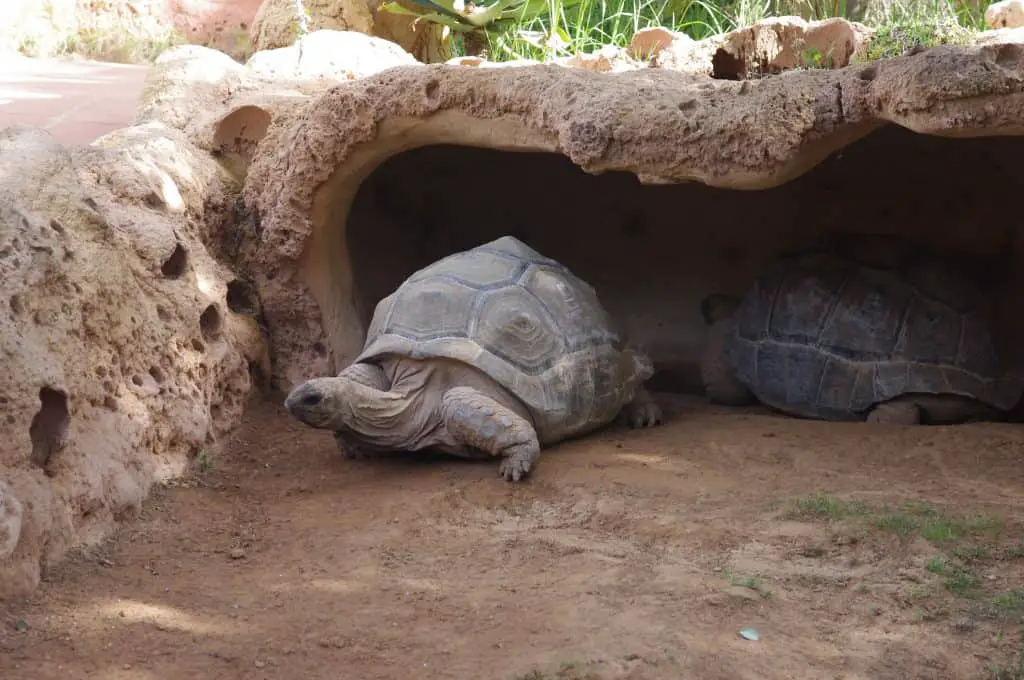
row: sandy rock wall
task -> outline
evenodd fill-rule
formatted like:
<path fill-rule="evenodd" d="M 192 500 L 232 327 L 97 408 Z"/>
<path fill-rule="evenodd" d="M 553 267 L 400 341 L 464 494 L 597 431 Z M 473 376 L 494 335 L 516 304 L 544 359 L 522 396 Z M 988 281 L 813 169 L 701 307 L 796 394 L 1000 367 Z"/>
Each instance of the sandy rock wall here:
<path fill-rule="evenodd" d="M 119 520 L 134 513 L 155 483 L 181 475 L 197 456 L 215 456 L 222 436 L 234 426 L 254 389 L 267 387 L 272 371 L 259 293 L 244 271 L 232 265 L 237 251 L 257 238 L 259 225 L 240 200 L 246 169 L 257 143 L 274 119 L 294 120 L 296 110 L 333 85 L 414 60 L 395 45 L 365 35 L 327 31 L 312 35 L 301 64 L 291 49 L 256 54 L 246 66 L 222 53 L 200 46 L 182 46 L 164 53 L 155 65 L 141 94 L 137 122 L 80 148 L 64 148 L 41 129 L 17 126 L 0 132 L 0 267 L 5 286 L 0 303 L 0 345 L 6 370 L 0 378 L 0 597 L 28 591 L 69 551 L 101 540 Z M 347 59 L 331 47 L 356 42 Z"/>
<path fill-rule="evenodd" d="M 443 62 L 452 55 L 442 39 L 443 26 L 429 22 L 415 21 L 416 17 L 381 11 L 374 0 L 303 0 L 306 15 L 304 19 L 298 15 L 294 0 L 263 0 L 249 32 L 254 50 L 269 50 L 291 46 L 301 34 L 302 27 L 311 32 L 323 30 L 354 31 L 391 41 L 423 63 Z M 399 0 L 400 4 L 411 4 L 411 0 Z"/>
<path fill-rule="evenodd" d="M 0 48 L 19 49 L 28 40 L 41 53 L 46 54 L 60 41 L 83 30 L 120 32 L 143 37 L 156 35 L 163 31 L 189 43 L 211 46 L 234 54 L 247 43 L 249 30 L 260 4 L 260 0 L 150 0 L 143 2 L 135 0 L 50 0 L 44 3 L 37 0 L 5 0 L 3 4 L 6 22 L 0 30 Z"/>
<path fill-rule="evenodd" d="M 363 336 L 345 237 L 347 216 L 362 181 L 384 160 L 403 151 L 425 145 L 447 144 L 560 153 L 590 174 L 622 169 L 650 184 L 696 181 L 714 187 L 750 190 L 778 186 L 801 175 L 835 151 L 889 122 L 923 133 L 950 136 L 1024 134 L 1024 48 L 1013 43 L 974 48 L 938 48 L 912 56 L 833 70 L 802 70 L 760 80 L 737 82 L 651 68 L 608 75 L 551 65 L 493 69 L 453 66 L 400 67 L 332 90 L 269 129 L 250 168 L 244 192 L 248 208 L 260 217 L 261 235 L 246 264 L 257 280 L 275 350 L 275 373 L 282 386 L 344 366 L 358 352 Z"/>
<path fill-rule="evenodd" d="M 212 259 L 197 236 L 197 223 L 229 208 L 233 180 L 208 157 L 196 151 L 181 134 L 154 126 L 118 131 L 93 148 L 66 149 L 35 128 L 8 128 L 0 141 L 0 163 L 5 169 L 0 186 L 0 268 L 5 298 L 0 305 L 0 340 L 6 369 L 0 379 L 0 475 L 5 535 L 0 537 L 0 593 L 24 591 L 37 584 L 41 570 L 71 548 L 101 538 L 113 521 L 136 511 L 153 482 L 177 475 L 203 450 L 211 451 L 240 415 L 251 386 L 250 366 L 268 368 L 263 340 L 255 319 L 232 313 L 225 299 L 235 274 Z"/>

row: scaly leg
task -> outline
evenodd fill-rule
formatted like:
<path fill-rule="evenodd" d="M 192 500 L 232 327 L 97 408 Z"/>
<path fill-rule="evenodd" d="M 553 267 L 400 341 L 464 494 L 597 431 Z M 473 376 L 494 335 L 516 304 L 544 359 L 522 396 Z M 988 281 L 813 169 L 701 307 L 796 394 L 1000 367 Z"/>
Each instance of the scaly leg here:
<path fill-rule="evenodd" d="M 918 405 L 911 400 L 897 398 L 890 401 L 878 404 L 870 411 L 866 419 L 868 423 L 902 425 L 917 425 L 921 423 L 921 411 Z"/>
<path fill-rule="evenodd" d="M 339 375 L 346 377 L 358 383 L 377 390 L 386 391 L 390 389 L 390 385 L 383 371 L 376 365 L 364 363 L 354 363 L 343 369 Z M 365 459 L 379 457 L 383 452 L 360 445 L 358 441 L 346 433 L 335 431 L 333 435 L 337 448 L 343 457 L 349 459 Z"/>
<path fill-rule="evenodd" d="M 632 401 L 623 408 L 619 415 L 619 421 L 635 429 L 655 426 L 663 422 L 663 413 L 661 407 L 650 393 L 642 385 L 637 391 Z"/>
<path fill-rule="evenodd" d="M 443 395 L 441 408 L 443 421 L 450 436 L 465 446 L 502 458 L 498 473 L 508 481 L 519 481 L 527 475 L 540 452 L 540 445 L 532 424 L 514 412 L 476 389 L 465 387 L 453 387 Z"/>

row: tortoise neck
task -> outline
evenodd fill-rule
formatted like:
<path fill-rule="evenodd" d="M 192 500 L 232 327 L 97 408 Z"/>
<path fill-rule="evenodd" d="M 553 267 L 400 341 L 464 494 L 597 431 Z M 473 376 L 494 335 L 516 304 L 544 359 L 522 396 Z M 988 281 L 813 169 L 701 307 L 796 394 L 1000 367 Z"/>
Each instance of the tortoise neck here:
<path fill-rule="evenodd" d="M 375 447 L 388 447 L 401 448 L 407 437 L 406 432 L 410 409 L 414 408 L 414 400 L 407 395 L 393 391 L 377 389 L 340 375 L 344 382 L 342 388 L 344 395 L 339 410 L 343 428 Z"/>

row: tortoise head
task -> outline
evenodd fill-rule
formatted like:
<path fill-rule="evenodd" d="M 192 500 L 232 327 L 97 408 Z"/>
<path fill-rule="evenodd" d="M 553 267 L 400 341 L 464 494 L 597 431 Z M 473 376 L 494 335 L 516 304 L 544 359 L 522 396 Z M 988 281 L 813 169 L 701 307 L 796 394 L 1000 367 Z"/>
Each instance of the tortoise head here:
<path fill-rule="evenodd" d="M 360 446 L 371 447 L 402 448 L 410 435 L 410 425 L 419 422 L 408 413 L 416 409 L 421 400 L 403 393 L 380 390 L 362 383 L 343 371 L 339 376 L 314 378 L 295 387 L 285 400 L 285 407 L 296 419 L 313 428 L 332 430 L 336 437 L 347 443 L 359 442 Z"/>
<path fill-rule="evenodd" d="M 722 319 L 733 315 L 738 308 L 741 301 L 738 297 L 730 295 L 717 293 L 714 293 L 709 295 L 701 301 L 700 310 L 705 322 L 710 326 Z"/>
<path fill-rule="evenodd" d="M 286 398 L 284 405 L 291 415 L 308 426 L 321 429 L 340 429 L 344 426 L 345 400 L 347 396 L 344 388 L 347 381 L 334 377 L 323 377 L 309 380 L 295 387 Z"/>

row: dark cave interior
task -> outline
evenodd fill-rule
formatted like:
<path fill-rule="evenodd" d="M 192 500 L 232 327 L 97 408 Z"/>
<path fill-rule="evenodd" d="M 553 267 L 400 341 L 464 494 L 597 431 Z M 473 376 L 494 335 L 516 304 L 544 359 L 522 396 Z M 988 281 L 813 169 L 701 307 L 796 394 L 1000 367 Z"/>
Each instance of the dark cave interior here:
<path fill-rule="evenodd" d="M 362 183 L 350 213 L 346 236 L 352 265 L 357 308 L 367 324 L 377 302 L 414 271 L 442 257 L 505 235 L 514 235 L 542 253 L 560 261 L 595 287 L 602 301 L 634 340 L 650 352 L 657 371 L 651 387 L 667 391 L 701 393 L 698 360 L 706 331 L 699 304 L 711 292 L 742 294 L 765 263 L 784 251 L 804 246 L 828 231 L 894 234 L 959 257 L 996 258 L 1019 246 L 1014 211 L 1005 205 L 1024 185 L 1017 163 L 1024 154 L 1024 138 L 949 139 L 917 134 L 896 126 L 886 126 L 836 153 L 798 179 L 776 188 L 748 191 L 711 188 L 702 184 L 643 185 L 627 171 L 589 175 L 559 154 L 503 151 L 456 146 L 427 146 L 389 158 Z"/>

